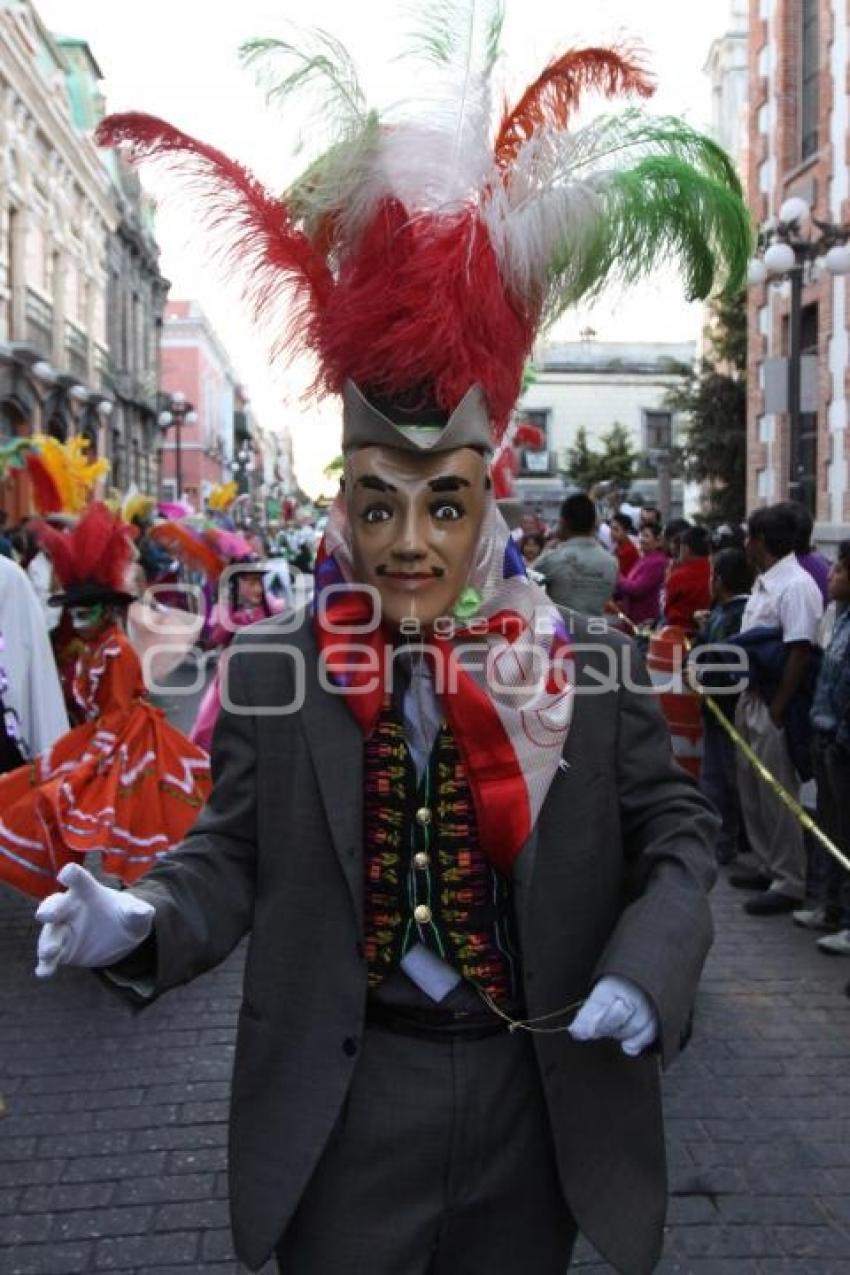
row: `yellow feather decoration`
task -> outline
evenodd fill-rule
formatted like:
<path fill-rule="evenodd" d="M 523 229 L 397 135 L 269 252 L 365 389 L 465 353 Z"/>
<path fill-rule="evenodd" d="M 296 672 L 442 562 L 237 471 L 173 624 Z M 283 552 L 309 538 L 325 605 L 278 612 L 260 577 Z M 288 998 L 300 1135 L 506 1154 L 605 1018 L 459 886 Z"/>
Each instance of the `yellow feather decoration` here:
<path fill-rule="evenodd" d="M 88 461 L 89 440 L 80 434 L 63 443 L 51 436 L 34 435 L 32 442 L 60 495 L 62 512 L 73 514 L 79 513 L 85 510 L 97 479 L 109 472 L 109 462 L 104 459 Z"/>

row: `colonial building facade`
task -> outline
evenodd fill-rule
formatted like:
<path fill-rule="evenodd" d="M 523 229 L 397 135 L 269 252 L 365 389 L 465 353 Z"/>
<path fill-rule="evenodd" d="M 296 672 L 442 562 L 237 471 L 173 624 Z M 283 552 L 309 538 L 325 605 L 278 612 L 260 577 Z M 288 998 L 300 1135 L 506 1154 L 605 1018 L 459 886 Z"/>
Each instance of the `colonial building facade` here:
<path fill-rule="evenodd" d="M 49 34 L 30 3 L 0 1 L 0 436 L 23 436 L 41 430 L 62 439 L 83 431 L 96 451 L 101 446 L 104 415 L 100 408 L 109 399 L 107 331 L 107 242 L 119 222 L 108 175 L 93 142 L 80 132 L 80 119 L 90 108 L 100 73 L 87 46 L 80 44 L 67 53 Z M 14 519 L 28 510 L 26 482 L 16 475 L 0 494 L 0 501 Z"/>
<path fill-rule="evenodd" d="M 634 450 L 650 461 L 668 458 L 684 422 L 664 405 L 667 393 L 682 382 L 675 368 L 694 365 L 695 343 L 601 342 L 590 339 L 577 342 L 543 343 L 535 351 L 536 378 L 521 396 L 517 415 L 542 429 L 546 445 L 540 450 L 520 449 L 520 472 L 515 483 L 516 497 L 550 517 L 557 509 L 569 479 L 568 452 L 575 445 L 579 429 L 584 428 L 589 445 L 598 451 L 603 435 L 618 423 L 627 431 Z M 635 485 L 647 501 L 658 499 L 657 480 L 649 478 Z M 677 483 L 674 495 L 675 512 L 681 513 L 684 496 L 681 483 Z"/>
<path fill-rule="evenodd" d="M 749 87 L 747 184 L 754 221 L 763 228 L 791 195 L 803 196 L 820 219 L 837 223 L 850 222 L 850 120 L 848 116 L 848 77 L 850 73 L 849 15 L 847 0 L 749 0 Z M 793 438 L 785 402 L 772 390 L 774 373 L 781 388 L 789 345 L 790 284 L 752 285 L 749 295 L 748 424 L 748 504 L 750 508 L 786 498 L 802 500 L 815 516 L 817 540 L 828 547 L 846 534 L 850 515 L 850 432 L 847 420 L 847 397 L 850 386 L 848 279 L 815 270 L 806 273 L 802 295 L 803 411 Z"/>
<path fill-rule="evenodd" d="M 199 511 L 213 486 L 229 479 L 234 471 L 234 433 L 236 421 L 238 379 L 230 363 L 227 353 L 198 303 L 190 300 L 172 300 L 166 306 L 162 332 L 161 419 L 167 422 L 160 431 L 160 461 L 162 493 L 173 499 L 184 498 Z M 239 437 L 250 438 L 247 418 Z"/>
<path fill-rule="evenodd" d="M 159 251 L 153 232 L 153 208 L 142 187 L 137 173 L 113 151 L 107 157 L 120 216 L 118 227 L 109 239 L 107 297 L 109 365 L 109 383 L 114 399 L 114 409 L 105 424 L 105 452 L 110 460 L 112 485 L 122 491 L 133 485 L 143 492 L 156 495 L 159 391 L 161 375 L 161 336 L 164 309 L 169 285 L 159 272 Z"/>

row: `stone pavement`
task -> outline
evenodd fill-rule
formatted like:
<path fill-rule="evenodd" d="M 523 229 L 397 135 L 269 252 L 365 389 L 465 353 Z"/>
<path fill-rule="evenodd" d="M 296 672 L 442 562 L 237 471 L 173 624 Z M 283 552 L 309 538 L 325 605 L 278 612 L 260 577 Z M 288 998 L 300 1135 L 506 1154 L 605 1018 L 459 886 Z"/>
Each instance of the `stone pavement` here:
<path fill-rule="evenodd" d="M 137 1014 L 86 972 L 67 970 L 45 984 L 32 977 L 35 930 L 28 901 L 0 888 L 0 1087 L 7 1109 L 0 1123 L 0 1275 L 65 1275 L 74 1272 L 134 1272 L 138 1275 L 235 1275 L 227 1222 L 225 1163 L 227 1093 L 240 988 L 241 951 L 218 969 Z M 741 897 L 722 881 L 714 895 L 718 936 L 701 989 L 693 1042 L 666 1079 L 672 1194 L 665 1257 L 659 1269 L 667 1275 L 799 1275 L 850 1272 L 850 1002 L 842 992 L 850 974 L 850 960 L 821 956 L 809 936 L 784 918 L 750 919 L 740 909 Z M 582 1245 L 575 1264 L 595 1275 L 611 1270 Z"/>

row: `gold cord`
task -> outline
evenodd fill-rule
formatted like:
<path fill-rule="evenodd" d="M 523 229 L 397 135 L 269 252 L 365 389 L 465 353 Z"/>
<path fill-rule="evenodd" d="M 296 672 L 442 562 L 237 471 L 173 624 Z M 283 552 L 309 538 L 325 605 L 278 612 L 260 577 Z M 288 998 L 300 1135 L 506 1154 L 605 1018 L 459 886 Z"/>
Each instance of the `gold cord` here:
<path fill-rule="evenodd" d="M 546 1033 L 563 1032 L 567 1028 L 563 1025 L 543 1027 L 534 1025 L 571 1012 L 584 1004 L 586 998 L 582 998 L 554 1011 L 522 1020 L 513 1019 L 502 1010 L 483 989 L 477 988 L 478 992 L 487 1007 L 507 1024 L 509 1032 L 513 1033 L 518 1030 L 524 1030 L 529 1032 Z"/>

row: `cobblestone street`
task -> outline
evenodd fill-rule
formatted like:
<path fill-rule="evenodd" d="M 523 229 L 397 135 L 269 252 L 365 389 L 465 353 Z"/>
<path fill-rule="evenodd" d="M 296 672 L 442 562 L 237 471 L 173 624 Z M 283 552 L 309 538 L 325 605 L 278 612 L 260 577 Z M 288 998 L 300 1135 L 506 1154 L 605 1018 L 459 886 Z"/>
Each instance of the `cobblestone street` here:
<path fill-rule="evenodd" d="M 0 1124 L 0 1275 L 64 1275 L 71 1272 L 133 1271 L 140 1275 L 236 1272 L 227 1227 L 225 1160 L 227 1094 L 243 956 L 237 952 L 224 966 L 138 1015 L 85 972 L 66 970 L 52 982 L 37 983 L 32 974 L 35 929 L 29 903 L 7 891 L 0 896 L 0 1084 L 7 1110 Z M 767 1275 L 850 1272 L 850 1003 L 842 993 L 850 963 L 818 954 L 810 936 L 783 919 L 753 919 L 740 911 L 740 896 L 722 882 L 714 894 L 718 936 L 702 986 L 693 1043 L 668 1077 L 666 1086 L 672 1193 L 664 1273 Z M 607 1270 L 583 1245 L 576 1264 Z"/>

